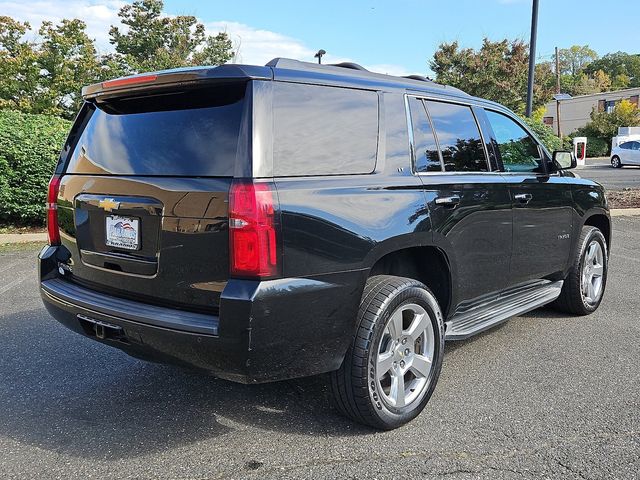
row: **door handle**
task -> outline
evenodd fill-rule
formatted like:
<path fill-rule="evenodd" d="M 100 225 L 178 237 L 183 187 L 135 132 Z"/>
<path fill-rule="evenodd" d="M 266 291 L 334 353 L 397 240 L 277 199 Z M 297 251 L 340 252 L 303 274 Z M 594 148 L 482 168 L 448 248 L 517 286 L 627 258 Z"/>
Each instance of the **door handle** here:
<path fill-rule="evenodd" d="M 533 198 L 532 194 L 526 193 L 522 193 L 520 194 L 516 194 L 514 199 L 523 204 L 525 204 L 529 203 L 532 199 Z"/>
<path fill-rule="evenodd" d="M 455 206 L 459 204 L 460 202 L 460 198 L 457 194 L 452 196 L 443 197 L 439 197 L 435 199 L 435 203 L 438 205 L 451 206 Z"/>

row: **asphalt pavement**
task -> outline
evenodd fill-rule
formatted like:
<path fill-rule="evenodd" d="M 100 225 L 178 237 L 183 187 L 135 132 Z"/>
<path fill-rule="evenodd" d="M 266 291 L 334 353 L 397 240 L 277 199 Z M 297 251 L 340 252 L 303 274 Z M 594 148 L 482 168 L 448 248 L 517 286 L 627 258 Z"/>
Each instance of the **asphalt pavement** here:
<path fill-rule="evenodd" d="M 423 413 L 408 425 L 392 432 L 375 432 L 342 418 L 331 408 L 321 379 L 316 378 L 253 386 L 238 385 L 175 367 L 145 363 L 68 331 L 54 321 L 43 308 L 37 291 L 35 250 L 22 246 L 16 251 L 0 250 L 0 478 L 191 479 L 243 478 L 359 478 L 382 479 L 415 478 L 567 478 L 571 479 L 638 478 L 640 470 L 640 313 L 638 282 L 640 275 L 640 217 L 614 218 L 614 243 L 606 296 L 599 310 L 589 317 L 571 317 L 545 308 L 517 318 L 468 341 L 448 344 L 442 374 L 433 398 Z"/>
<path fill-rule="evenodd" d="M 587 159 L 587 165 L 578 167 L 572 171 L 581 177 L 594 180 L 602 184 L 607 190 L 620 190 L 626 188 L 640 188 L 640 166 L 626 166 L 618 169 L 611 167 L 609 159 Z"/>

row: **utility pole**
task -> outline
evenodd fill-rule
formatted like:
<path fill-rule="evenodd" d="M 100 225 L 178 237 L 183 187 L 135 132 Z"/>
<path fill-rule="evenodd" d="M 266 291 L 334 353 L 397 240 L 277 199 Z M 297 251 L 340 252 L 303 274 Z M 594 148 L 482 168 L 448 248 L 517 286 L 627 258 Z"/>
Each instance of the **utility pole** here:
<path fill-rule="evenodd" d="M 558 47 L 555 47 L 555 58 L 556 88 L 556 92 L 558 95 L 561 93 L 560 78 L 560 70 L 559 65 L 560 67 L 559 56 L 559 51 Z M 556 101 L 556 112 L 557 134 L 558 137 L 562 138 L 560 123 L 560 101 L 558 98 Z"/>
<path fill-rule="evenodd" d="M 526 116 L 530 117 L 532 113 L 533 95 L 535 68 L 535 58 L 536 44 L 537 30 L 538 10 L 539 0 L 533 0 L 532 10 L 531 31 L 529 62 L 528 88 L 527 95 Z"/>
<path fill-rule="evenodd" d="M 560 68 L 559 55 L 559 51 L 558 47 L 555 47 L 555 63 L 556 85 L 556 93 L 561 93 L 560 78 Z"/>

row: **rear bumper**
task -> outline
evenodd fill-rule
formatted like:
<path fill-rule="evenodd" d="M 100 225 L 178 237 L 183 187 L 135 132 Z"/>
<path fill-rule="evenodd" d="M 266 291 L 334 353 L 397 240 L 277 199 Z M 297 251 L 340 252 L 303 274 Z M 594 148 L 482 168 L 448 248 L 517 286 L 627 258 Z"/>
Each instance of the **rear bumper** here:
<path fill-rule="evenodd" d="M 339 368 L 352 336 L 365 273 L 360 271 L 340 273 L 321 278 L 292 278 L 266 281 L 230 280 L 222 293 L 219 316 L 201 314 L 147 304 L 102 294 L 64 279 L 57 271 L 57 247 L 45 247 L 40 254 L 40 292 L 46 308 L 55 319 L 73 331 L 122 350 L 133 356 L 152 361 L 185 365 L 207 370 L 222 378 L 242 383 L 265 382 L 318 374 Z"/>

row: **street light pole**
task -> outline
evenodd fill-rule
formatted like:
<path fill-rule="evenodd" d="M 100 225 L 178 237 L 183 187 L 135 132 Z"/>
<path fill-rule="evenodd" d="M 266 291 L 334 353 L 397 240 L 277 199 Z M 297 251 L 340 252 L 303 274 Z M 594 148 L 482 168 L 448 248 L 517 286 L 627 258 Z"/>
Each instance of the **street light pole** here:
<path fill-rule="evenodd" d="M 321 63 L 322 56 L 326 54 L 326 51 L 323 49 L 321 49 L 313 56 L 318 59 L 318 64 L 322 64 Z"/>
<path fill-rule="evenodd" d="M 536 43 L 537 31 L 538 9 L 539 0 L 533 0 L 532 10 L 531 31 L 529 62 L 528 87 L 527 95 L 526 116 L 530 117 L 532 113 L 533 95 L 535 68 L 535 59 Z"/>

